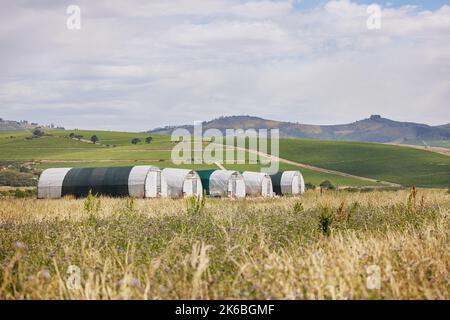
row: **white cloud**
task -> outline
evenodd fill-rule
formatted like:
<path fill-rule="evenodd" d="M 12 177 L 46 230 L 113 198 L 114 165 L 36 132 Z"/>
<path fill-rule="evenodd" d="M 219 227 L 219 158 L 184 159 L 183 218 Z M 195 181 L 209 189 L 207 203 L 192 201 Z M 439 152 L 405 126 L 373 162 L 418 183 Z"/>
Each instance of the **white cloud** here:
<path fill-rule="evenodd" d="M 367 6 L 354 3 L 348 0 L 332 1 L 310 10 L 295 10 L 292 1 L 159 0 L 137 1 L 79 1 L 82 12 L 82 30 L 67 31 L 65 5 L 54 3 L 13 2 L 0 12 L 0 115 L 4 118 L 37 120 L 75 127 L 142 130 L 162 125 L 208 119 L 224 114 L 252 114 L 271 118 L 308 123 L 331 123 L 352 121 L 376 113 L 397 119 L 438 124 L 450 121 L 448 107 L 450 100 L 450 5 L 434 11 L 423 11 L 411 6 L 382 8 L 382 30 L 366 30 Z"/>

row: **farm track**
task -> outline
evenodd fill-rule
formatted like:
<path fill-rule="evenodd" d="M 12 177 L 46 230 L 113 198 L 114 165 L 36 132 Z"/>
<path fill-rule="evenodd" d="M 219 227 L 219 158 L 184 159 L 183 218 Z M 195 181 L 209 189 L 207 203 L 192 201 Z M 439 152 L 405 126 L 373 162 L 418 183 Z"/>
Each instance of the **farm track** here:
<path fill-rule="evenodd" d="M 414 145 L 399 144 L 393 143 L 385 143 L 388 145 L 392 145 L 402 147 L 410 148 L 427 151 L 436 153 L 447 156 L 450 156 L 450 149 L 441 147 L 422 146 Z"/>

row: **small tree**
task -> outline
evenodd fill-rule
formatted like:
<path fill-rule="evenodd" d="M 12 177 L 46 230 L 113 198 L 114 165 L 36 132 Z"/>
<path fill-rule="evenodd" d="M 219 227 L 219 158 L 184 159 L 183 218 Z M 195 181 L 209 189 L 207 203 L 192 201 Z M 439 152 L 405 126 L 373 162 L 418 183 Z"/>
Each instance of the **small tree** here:
<path fill-rule="evenodd" d="M 152 142 L 153 138 L 150 136 L 146 138 L 145 141 L 148 145 L 149 144 Z"/>
<path fill-rule="evenodd" d="M 139 138 L 133 138 L 131 142 L 131 143 L 135 145 L 142 142 L 141 141 Z"/>
<path fill-rule="evenodd" d="M 328 180 L 323 181 L 320 185 L 321 189 L 330 190 L 334 190 L 335 188 L 335 186 Z"/>
<path fill-rule="evenodd" d="M 33 137 L 37 138 L 41 137 L 45 134 L 44 131 L 41 130 L 37 128 L 33 131 Z"/>
<path fill-rule="evenodd" d="M 93 144 L 96 144 L 97 141 L 98 143 L 99 139 L 96 135 L 93 135 L 91 138 L 91 142 L 93 142 Z"/>
<path fill-rule="evenodd" d="M 79 140 L 81 140 L 83 137 L 83 135 L 76 135 L 73 137 Z"/>
<path fill-rule="evenodd" d="M 75 136 L 75 134 L 73 132 L 69 134 L 69 138 L 73 139 Z"/>

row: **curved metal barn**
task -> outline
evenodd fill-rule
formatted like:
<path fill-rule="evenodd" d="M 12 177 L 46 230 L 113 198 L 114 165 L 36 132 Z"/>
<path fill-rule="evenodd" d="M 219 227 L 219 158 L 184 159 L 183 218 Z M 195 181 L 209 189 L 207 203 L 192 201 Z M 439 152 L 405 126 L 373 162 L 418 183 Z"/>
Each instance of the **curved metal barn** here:
<path fill-rule="evenodd" d="M 305 191 L 305 185 L 303 177 L 300 171 L 286 171 L 282 172 L 278 172 L 277 174 L 271 175 L 272 182 L 273 186 L 273 191 L 278 195 L 294 195 L 303 194 Z"/>
<path fill-rule="evenodd" d="M 243 175 L 245 183 L 246 191 L 246 196 L 254 196 L 273 197 L 273 188 L 271 179 L 269 175 L 265 173 L 245 171 L 242 175 Z"/>
<path fill-rule="evenodd" d="M 161 194 L 163 197 L 178 198 L 192 196 L 198 196 L 203 194 L 203 190 L 201 180 L 197 172 L 193 170 L 182 169 L 167 168 L 162 170 L 161 175 Z"/>
<path fill-rule="evenodd" d="M 202 181 L 202 185 L 207 194 L 216 197 L 223 197 L 242 198 L 246 195 L 244 178 L 238 171 L 226 170 L 202 170 L 204 171 L 197 171 Z"/>
<path fill-rule="evenodd" d="M 64 178 L 71 168 L 54 168 L 50 169 L 44 170 L 40 176 L 38 183 L 38 199 L 56 199 L 62 197 L 62 191 Z"/>
<path fill-rule="evenodd" d="M 159 168 L 150 166 L 135 166 L 133 167 L 109 167 L 87 168 L 63 168 L 47 169 L 40 176 L 38 184 L 38 198 L 43 199 L 47 198 L 51 199 L 58 198 L 65 196 L 86 197 L 91 192 L 99 195 L 115 197 L 132 196 L 138 198 L 148 198 L 160 196 L 161 184 L 161 172 Z"/>

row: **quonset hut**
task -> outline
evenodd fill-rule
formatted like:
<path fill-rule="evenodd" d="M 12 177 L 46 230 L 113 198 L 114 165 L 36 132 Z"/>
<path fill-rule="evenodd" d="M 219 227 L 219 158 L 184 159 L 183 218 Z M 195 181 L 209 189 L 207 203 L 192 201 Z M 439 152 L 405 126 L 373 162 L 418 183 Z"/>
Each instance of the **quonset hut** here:
<path fill-rule="evenodd" d="M 225 170 L 205 170 L 201 171 L 197 171 L 201 179 L 203 188 L 206 192 L 206 194 L 215 197 L 223 197 L 242 198 L 246 196 L 245 184 L 243 176 L 237 171 Z"/>
<path fill-rule="evenodd" d="M 180 169 L 167 168 L 162 170 L 161 175 L 162 175 L 161 182 L 161 194 L 163 197 L 178 198 L 192 196 L 198 196 L 203 194 L 203 190 L 201 180 L 198 174 L 194 170 Z"/>
<path fill-rule="evenodd" d="M 245 183 L 246 191 L 246 196 L 254 196 L 273 197 L 273 190 L 272 183 L 271 179 L 269 175 L 265 173 L 245 171 L 242 175 L 243 175 Z"/>
<path fill-rule="evenodd" d="M 282 172 L 278 172 L 277 174 L 271 175 L 272 185 L 273 183 L 273 189 L 274 193 L 281 196 L 284 195 L 294 195 L 303 194 L 305 191 L 305 185 L 303 177 L 300 171 L 286 171 Z"/>
<path fill-rule="evenodd" d="M 94 194 L 115 197 L 121 197 L 130 196 L 138 198 L 147 198 L 158 197 L 161 192 L 161 172 L 159 168 L 150 166 L 136 166 L 132 167 L 110 167 L 88 168 L 65 168 L 47 169 L 40 176 L 38 184 L 38 198 L 43 199 L 53 199 L 65 196 L 86 197 L 90 191 Z"/>

